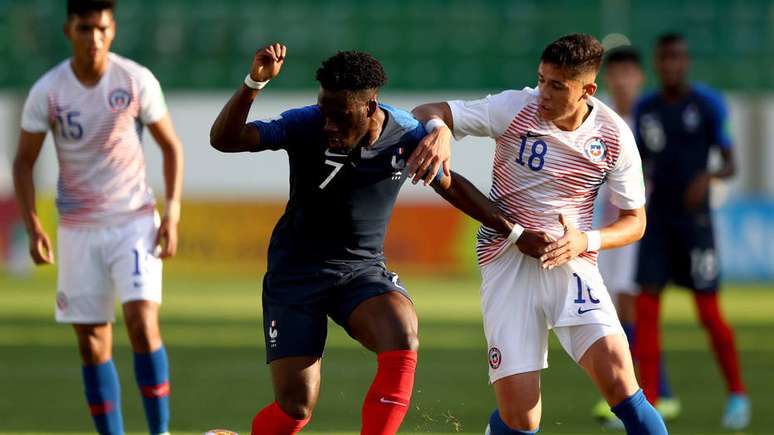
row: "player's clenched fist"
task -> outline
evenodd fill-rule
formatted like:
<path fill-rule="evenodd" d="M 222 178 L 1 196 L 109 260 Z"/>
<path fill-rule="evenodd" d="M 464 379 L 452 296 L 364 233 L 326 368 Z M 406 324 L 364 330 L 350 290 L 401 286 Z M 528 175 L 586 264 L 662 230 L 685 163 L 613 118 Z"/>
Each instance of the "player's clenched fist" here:
<path fill-rule="evenodd" d="M 250 73 L 250 77 L 254 80 L 260 82 L 271 80 L 279 74 L 286 55 L 286 46 L 280 43 L 276 43 L 267 46 L 257 51 L 253 59 Z"/>

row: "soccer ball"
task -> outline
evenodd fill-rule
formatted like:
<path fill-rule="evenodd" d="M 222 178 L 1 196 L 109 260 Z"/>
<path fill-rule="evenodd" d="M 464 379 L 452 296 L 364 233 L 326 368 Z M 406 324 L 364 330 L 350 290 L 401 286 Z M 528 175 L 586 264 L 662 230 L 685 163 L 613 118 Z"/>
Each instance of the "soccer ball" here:
<path fill-rule="evenodd" d="M 213 429 L 205 432 L 203 435 L 238 435 L 237 432 L 232 431 L 223 429 Z"/>

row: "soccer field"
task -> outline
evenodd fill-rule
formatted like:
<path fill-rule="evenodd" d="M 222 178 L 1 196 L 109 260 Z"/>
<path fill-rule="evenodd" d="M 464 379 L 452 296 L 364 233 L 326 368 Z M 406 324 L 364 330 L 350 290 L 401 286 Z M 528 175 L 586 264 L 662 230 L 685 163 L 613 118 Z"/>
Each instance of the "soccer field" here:
<path fill-rule="evenodd" d="M 254 412 L 272 399 L 271 387 L 264 361 L 263 342 L 259 319 L 259 279 L 199 277 L 168 274 L 162 318 L 162 330 L 171 360 L 173 433 L 199 433 L 218 426 L 249 434 L 249 423 Z M 0 379 L 5 393 L 0 398 L 0 433 L 89 433 L 92 427 L 82 395 L 79 362 L 71 328 L 53 322 L 54 276 L 48 271 L 30 280 L 0 279 Z M 414 296 L 420 318 L 421 351 L 413 401 L 401 433 L 482 433 L 495 401 L 486 376 L 486 352 L 478 303 L 478 281 L 474 279 L 432 279 L 410 277 L 402 278 Z M 722 382 L 702 330 L 698 327 L 688 293 L 670 290 L 665 303 L 665 343 L 667 362 L 674 390 L 682 400 L 684 410 L 680 419 L 669 425 L 673 434 L 722 434 L 719 424 L 725 397 Z M 753 423 L 748 433 L 771 434 L 774 420 L 774 289 L 769 286 L 727 286 L 723 297 L 728 316 L 736 328 L 745 377 L 753 403 Z M 376 359 L 350 339 L 337 325 L 331 324 L 320 401 L 306 433 L 355 433 L 359 426 L 361 400 L 371 381 Z M 544 412 L 542 433 L 582 434 L 607 433 L 591 420 L 589 410 L 598 398 L 590 382 L 553 340 L 549 360 L 551 366 L 544 374 Z M 114 357 L 122 379 L 124 416 L 128 432 L 142 433 L 145 423 L 133 378 L 131 354 L 123 328 L 119 322 Z"/>

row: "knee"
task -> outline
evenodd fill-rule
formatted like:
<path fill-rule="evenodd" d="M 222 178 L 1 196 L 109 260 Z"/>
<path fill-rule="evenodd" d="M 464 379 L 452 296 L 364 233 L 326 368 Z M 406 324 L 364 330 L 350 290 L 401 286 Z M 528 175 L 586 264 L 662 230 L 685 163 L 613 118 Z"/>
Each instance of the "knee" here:
<path fill-rule="evenodd" d="M 419 339 L 418 334 L 415 328 L 407 329 L 403 331 L 399 338 L 399 346 L 401 350 L 418 351 L 419 347 Z"/>
<path fill-rule="evenodd" d="M 601 387 L 601 394 L 611 406 L 615 406 L 635 393 L 638 387 L 636 383 L 631 383 L 622 378 L 621 379 L 617 379 L 610 383 Z"/>
<path fill-rule="evenodd" d="M 296 420 L 305 420 L 310 418 L 315 405 L 315 400 L 314 396 L 311 392 L 298 390 L 299 391 L 290 391 L 278 392 L 276 399 L 277 403 L 282 410 L 286 414 L 290 417 Z"/>
<path fill-rule="evenodd" d="M 500 410 L 500 416 L 503 422 L 511 429 L 525 431 L 534 431 L 538 430 L 540 422 L 540 412 L 536 410 L 524 411 L 518 410 Z"/>
<path fill-rule="evenodd" d="M 104 363 L 111 359 L 111 344 L 109 340 L 96 334 L 86 334 L 79 337 L 79 354 L 84 365 L 96 365 Z"/>
<path fill-rule="evenodd" d="M 136 352 L 145 353 L 150 352 L 158 348 L 161 344 L 161 340 L 155 320 L 139 316 L 126 317 L 126 327 L 132 343 L 133 350 Z"/>
<path fill-rule="evenodd" d="M 374 330 L 370 335 L 370 339 L 366 340 L 359 339 L 367 348 L 378 353 L 399 350 L 419 351 L 419 339 L 416 324 L 412 325 L 400 324 L 394 324 L 389 327 L 385 326 Z"/>

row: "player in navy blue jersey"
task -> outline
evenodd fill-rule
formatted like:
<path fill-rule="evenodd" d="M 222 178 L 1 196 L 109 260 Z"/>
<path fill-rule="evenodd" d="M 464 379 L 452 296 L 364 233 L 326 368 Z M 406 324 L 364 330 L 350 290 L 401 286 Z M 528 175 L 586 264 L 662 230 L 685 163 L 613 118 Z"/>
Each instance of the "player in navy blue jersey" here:
<path fill-rule="evenodd" d="M 640 99 L 635 109 L 635 133 L 650 184 L 650 200 L 647 209 L 648 229 L 640 245 L 637 279 L 642 291 L 637 301 L 635 343 L 640 366 L 640 379 L 649 401 L 658 401 L 659 358 L 660 348 L 658 324 L 659 312 L 659 296 L 668 281 L 692 290 L 701 321 L 710 335 L 713 348 L 727 384 L 729 397 L 722 425 L 731 429 L 742 429 L 750 423 L 750 407 L 742 380 L 732 331 L 720 313 L 717 294 L 719 287 L 719 261 L 715 246 L 709 200 L 710 183 L 714 179 L 726 179 L 734 174 L 734 152 L 728 130 L 728 113 L 722 98 L 714 89 L 688 83 L 689 55 L 685 40 L 679 34 L 665 34 L 658 39 L 655 50 L 655 68 L 662 87 Z M 708 169 L 709 154 L 713 148 L 719 151 L 723 165 L 713 172 Z"/>
<path fill-rule="evenodd" d="M 328 316 L 368 349 L 378 354 L 378 370 L 363 404 L 361 434 L 376 435 L 396 433 L 409 407 L 418 347 L 416 312 L 399 277 L 386 268 L 383 247 L 386 227 L 400 188 L 409 174 L 405 163 L 427 130 L 408 113 L 378 102 L 378 90 L 387 80 L 380 62 L 363 52 L 341 52 L 323 62 L 316 76 L 321 85 L 316 105 L 285 111 L 277 120 L 246 122 L 250 107 L 259 90 L 278 75 L 286 56 L 286 47 L 276 43 L 256 52 L 249 76 L 220 113 L 211 130 L 211 145 L 223 152 L 286 150 L 290 160 L 290 194 L 286 210 L 274 229 L 269 246 L 268 268 L 263 283 L 263 313 L 267 358 L 272 375 L 276 401 L 256 414 L 251 433 L 266 435 L 292 434 L 301 430 L 308 421 L 317 400 L 320 384 L 320 364 L 325 342 Z M 437 176 L 429 176 L 433 187 L 455 206 L 506 235 L 513 227 L 489 200 L 465 179 L 448 171 L 437 171 L 449 158 L 431 151 L 422 155 Z"/>

